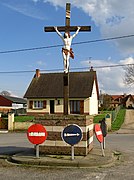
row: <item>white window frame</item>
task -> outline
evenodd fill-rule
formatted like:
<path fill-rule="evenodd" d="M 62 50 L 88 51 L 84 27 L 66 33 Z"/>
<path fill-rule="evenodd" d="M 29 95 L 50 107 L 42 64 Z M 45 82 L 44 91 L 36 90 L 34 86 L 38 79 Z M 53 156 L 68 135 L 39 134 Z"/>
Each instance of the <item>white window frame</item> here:
<path fill-rule="evenodd" d="M 43 109 L 43 101 L 38 100 L 34 100 L 34 109 Z"/>

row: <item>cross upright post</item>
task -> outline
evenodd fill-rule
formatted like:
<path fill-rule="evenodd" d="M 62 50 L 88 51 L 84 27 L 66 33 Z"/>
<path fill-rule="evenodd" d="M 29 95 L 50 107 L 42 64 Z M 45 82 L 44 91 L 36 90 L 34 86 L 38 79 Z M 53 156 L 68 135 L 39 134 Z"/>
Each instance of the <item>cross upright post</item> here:
<path fill-rule="evenodd" d="M 68 111 L 69 95 L 69 57 L 75 58 L 74 57 L 73 52 L 71 47 L 70 49 L 71 42 L 73 38 L 77 35 L 79 31 L 91 31 L 91 26 L 70 26 L 70 16 L 71 12 L 70 9 L 71 5 L 70 3 L 66 3 L 66 13 L 65 26 L 51 27 L 53 26 L 45 27 L 44 30 L 46 32 L 54 32 L 56 31 L 59 36 L 60 36 L 64 43 L 64 47 L 62 49 L 63 56 L 64 62 L 64 67 L 67 69 L 64 69 L 63 81 L 64 87 L 63 93 L 64 99 L 64 115 L 68 115 Z M 66 37 L 64 39 L 60 32 L 65 32 Z M 70 32 L 74 32 L 75 31 L 77 32 L 72 36 L 70 36 Z M 69 49 L 67 46 L 69 41 Z M 68 41 L 67 44 L 66 46 L 66 41 Z"/>
<path fill-rule="evenodd" d="M 64 73 L 63 79 L 64 87 L 63 94 L 64 92 L 64 115 L 68 115 L 68 110 L 69 96 L 69 71 L 68 73 Z M 68 3 L 66 3 L 66 18 L 65 23 L 66 27 L 65 32 L 68 32 L 69 34 L 70 20 L 70 4 Z"/>

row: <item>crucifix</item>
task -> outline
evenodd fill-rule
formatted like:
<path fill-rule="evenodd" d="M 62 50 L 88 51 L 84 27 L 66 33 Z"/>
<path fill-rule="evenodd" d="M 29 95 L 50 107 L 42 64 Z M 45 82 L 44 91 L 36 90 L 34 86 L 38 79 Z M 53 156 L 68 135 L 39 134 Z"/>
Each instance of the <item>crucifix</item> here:
<path fill-rule="evenodd" d="M 71 7 L 70 3 L 66 3 L 66 15 L 65 26 L 51 27 L 53 26 L 45 27 L 44 30 L 46 32 L 57 32 L 57 33 L 63 41 L 64 47 L 63 45 L 62 52 L 64 64 L 64 74 L 63 78 L 64 90 L 64 115 L 68 115 L 68 110 L 69 92 L 69 57 L 74 58 L 74 55 L 71 47 L 72 39 L 77 35 L 79 31 L 91 31 L 91 26 L 70 26 L 70 5 Z M 71 32 L 75 32 L 76 33 L 71 36 L 70 33 Z M 63 37 L 62 34 L 60 32 L 65 32 Z"/>

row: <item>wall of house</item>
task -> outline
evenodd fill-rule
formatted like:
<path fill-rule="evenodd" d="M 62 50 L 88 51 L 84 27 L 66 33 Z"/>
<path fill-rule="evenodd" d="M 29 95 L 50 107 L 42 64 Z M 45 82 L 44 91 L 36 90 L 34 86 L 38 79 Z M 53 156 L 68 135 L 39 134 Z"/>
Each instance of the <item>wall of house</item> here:
<path fill-rule="evenodd" d="M 85 114 L 89 114 L 89 98 L 86 98 L 84 101 L 84 112 Z"/>
<path fill-rule="evenodd" d="M 12 103 L 12 109 L 16 109 L 23 108 L 23 104 Z"/>
<path fill-rule="evenodd" d="M 12 102 L 4 97 L 2 96 L 0 96 L 0 106 L 10 106 L 11 107 L 12 106 Z"/>
<path fill-rule="evenodd" d="M 91 97 L 88 99 L 90 99 L 89 110 L 90 115 L 98 114 L 98 101 L 96 87 L 95 80 L 94 83 Z"/>
<path fill-rule="evenodd" d="M 129 97 L 127 101 L 126 100 L 126 105 L 127 109 L 129 107 L 134 107 L 134 104 L 131 98 Z"/>
<path fill-rule="evenodd" d="M 59 98 L 55 100 L 55 113 L 59 114 L 63 113 L 64 109 L 63 108 L 63 103 L 64 105 L 63 99 Z"/>
<path fill-rule="evenodd" d="M 50 114 L 50 100 L 54 100 L 55 105 L 54 108 L 54 113 L 58 114 L 62 114 L 64 110 L 63 106 L 64 102 L 63 99 L 60 98 L 56 99 L 52 98 L 54 99 L 48 99 L 46 100 L 45 98 L 46 102 L 46 108 L 36 109 L 38 108 L 29 108 L 30 101 L 33 101 L 33 99 L 31 99 L 28 100 L 28 106 L 27 113 L 30 114 Z M 91 98 L 87 98 L 83 99 L 79 98 L 71 98 L 68 100 L 84 100 L 84 114 L 90 114 L 90 115 L 94 114 L 98 114 L 98 104 L 96 90 L 94 85 L 92 96 Z M 68 108 L 68 109 L 70 115 L 70 105 Z M 42 101 L 45 99 L 34 99 L 35 100 L 42 100 Z M 89 102 L 90 100 L 91 102 L 91 103 Z"/>
<path fill-rule="evenodd" d="M 49 114 L 50 112 L 50 100 L 54 100 L 54 113 L 62 113 L 63 111 L 63 99 L 59 98 L 58 99 L 52 98 L 54 99 L 36 99 L 32 100 L 34 99 L 28 99 L 27 105 L 28 103 L 27 112 L 29 114 L 33 113 L 34 115 L 34 113 L 45 114 Z M 33 108 L 29 108 L 30 106 L 30 101 L 34 101 L 34 100 L 39 101 L 43 101 L 46 100 L 46 108 L 43 108 L 39 109 L 32 107 Z"/>
<path fill-rule="evenodd" d="M 46 100 L 46 108 L 42 108 L 40 109 L 34 108 L 33 104 L 31 108 L 30 106 L 30 102 L 35 100 L 38 101 L 42 101 L 45 99 L 28 99 L 27 102 L 27 112 L 28 114 L 41 113 L 48 113 L 49 111 L 49 106 L 48 102 L 50 101 Z"/>

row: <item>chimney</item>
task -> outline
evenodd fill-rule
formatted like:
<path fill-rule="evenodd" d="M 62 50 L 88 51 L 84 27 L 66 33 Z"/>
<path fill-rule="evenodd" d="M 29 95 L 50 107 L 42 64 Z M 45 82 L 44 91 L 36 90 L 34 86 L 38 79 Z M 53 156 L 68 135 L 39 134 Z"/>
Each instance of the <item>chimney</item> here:
<path fill-rule="evenodd" d="M 93 66 L 91 66 L 90 71 L 94 71 Z"/>
<path fill-rule="evenodd" d="M 38 69 L 36 69 L 36 78 L 39 78 L 40 76 L 40 70 Z"/>

